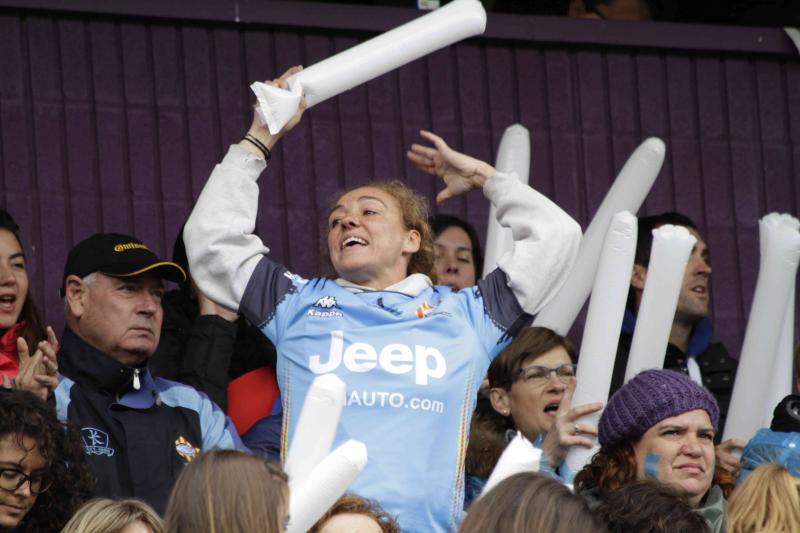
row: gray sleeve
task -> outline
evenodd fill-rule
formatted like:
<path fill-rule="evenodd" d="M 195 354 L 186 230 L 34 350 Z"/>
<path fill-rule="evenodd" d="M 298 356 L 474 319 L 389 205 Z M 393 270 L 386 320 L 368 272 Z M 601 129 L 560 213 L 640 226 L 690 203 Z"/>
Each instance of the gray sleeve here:
<path fill-rule="evenodd" d="M 575 262 L 582 235 L 580 227 L 572 218 L 553 202 L 527 185 L 521 183 L 514 176 L 497 172 L 484 185 L 484 195 L 496 206 L 498 222 L 512 230 L 514 248 L 499 259 L 498 266 L 506 275 L 506 282 L 525 313 L 535 314 L 558 292 Z"/>
<path fill-rule="evenodd" d="M 237 312 L 246 287 L 257 264 L 268 251 L 258 236 L 253 234 L 257 211 L 259 190 L 256 180 L 265 167 L 265 162 L 239 146 L 233 144 L 221 163 L 216 166 L 196 203 L 184 229 L 184 238 L 191 274 L 201 291 L 213 301 Z"/>

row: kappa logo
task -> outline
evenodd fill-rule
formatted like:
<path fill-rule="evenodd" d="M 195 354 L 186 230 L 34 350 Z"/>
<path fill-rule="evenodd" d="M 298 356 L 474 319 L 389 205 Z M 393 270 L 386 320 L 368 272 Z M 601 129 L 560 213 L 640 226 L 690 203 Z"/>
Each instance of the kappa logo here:
<path fill-rule="evenodd" d="M 98 429 L 90 427 L 81 428 L 81 434 L 85 449 L 85 453 L 88 455 L 96 455 L 100 456 L 104 455 L 111 457 L 115 454 L 115 450 L 109 446 L 109 437 L 107 433 Z"/>
<path fill-rule="evenodd" d="M 323 296 L 317 300 L 315 304 L 310 308 L 307 314 L 310 316 L 322 318 L 341 318 L 343 315 L 334 296 Z"/>
<path fill-rule="evenodd" d="M 175 448 L 178 455 L 188 462 L 190 462 L 199 454 L 201 450 L 190 443 L 187 439 L 182 436 L 178 436 L 180 437 L 175 441 Z"/>

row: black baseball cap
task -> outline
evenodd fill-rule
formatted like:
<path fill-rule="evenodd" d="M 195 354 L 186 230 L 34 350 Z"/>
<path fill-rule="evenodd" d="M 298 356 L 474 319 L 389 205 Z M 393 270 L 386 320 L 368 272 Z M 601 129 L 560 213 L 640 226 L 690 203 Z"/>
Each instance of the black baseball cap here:
<path fill-rule="evenodd" d="M 174 262 L 164 261 L 157 257 L 147 246 L 137 239 L 127 235 L 112 233 L 98 233 L 80 242 L 70 250 L 64 270 L 63 280 L 71 274 L 83 278 L 95 272 L 99 272 L 114 277 L 124 277 L 135 276 L 154 269 L 163 279 L 179 283 L 186 281 L 186 274 L 183 268 Z M 65 295 L 65 281 L 62 280 L 61 297 Z"/>

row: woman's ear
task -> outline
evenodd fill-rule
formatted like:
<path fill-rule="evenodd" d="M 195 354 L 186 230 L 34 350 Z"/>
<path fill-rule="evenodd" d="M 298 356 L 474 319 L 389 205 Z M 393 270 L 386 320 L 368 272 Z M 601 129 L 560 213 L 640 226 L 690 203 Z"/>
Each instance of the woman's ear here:
<path fill-rule="evenodd" d="M 495 387 L 490 389 L 490 400 L 494 410 L 503 416 L 509 416 L 511 413 L 509 396 L 508 395 L 508 391 L 500 387 Z"/>
<path fill-rule="evenodd" d="M 413 229 L 408 231 L 405 242 L 402 252 L 410 255 L 415 253 L 419 251 L 421 246 L 421 236 L 419 231 Z"/>

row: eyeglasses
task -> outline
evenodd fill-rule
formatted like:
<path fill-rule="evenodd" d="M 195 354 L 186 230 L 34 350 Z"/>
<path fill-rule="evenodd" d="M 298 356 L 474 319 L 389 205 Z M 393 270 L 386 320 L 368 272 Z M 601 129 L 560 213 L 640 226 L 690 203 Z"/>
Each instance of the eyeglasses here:
<path fill-rule="evenodd" d="M 0 469 L 0 488 L 7 491 L 12 492 L 17 490 L 28 482 L 31 494 L 39 494 L 46 491 L 52 484 L 53 480 L 46 474 L 34 474 L 29 476 L 19 470 L 13 469 Z"/>
<path fill-rule="evenodd" d="M 550 378 L 550 374 L 554 373 L 562 383 L 567 384 L 576 376 L 576 364 L 564 364 L 554 368 L 538 365 L 531 365 L 518 369 L 518 375 L 527 383 L 536 386 L 544 385 Z"/>

